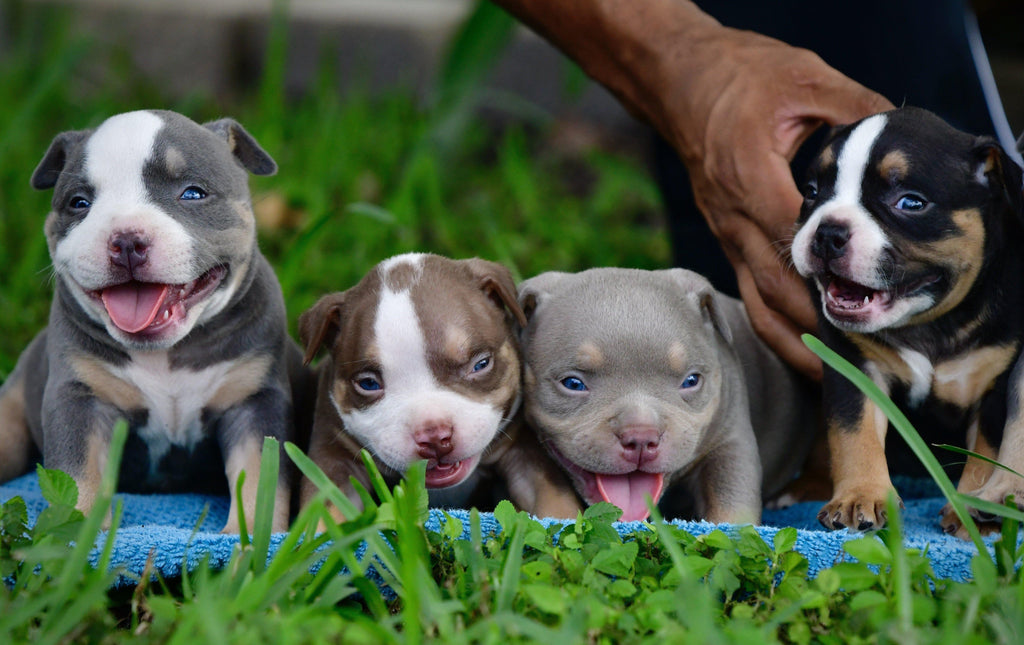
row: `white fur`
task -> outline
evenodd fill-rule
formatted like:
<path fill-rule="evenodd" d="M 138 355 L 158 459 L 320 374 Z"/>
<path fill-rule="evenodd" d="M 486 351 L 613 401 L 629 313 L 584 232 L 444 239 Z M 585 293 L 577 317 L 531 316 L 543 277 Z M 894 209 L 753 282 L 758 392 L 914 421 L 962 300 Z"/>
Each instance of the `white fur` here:
<path fill-rule="evenodd" d="M 900 348 L 899 354 L 911 371 L 912 378 L 908 394 L 908 402 L 911 407 L 916 407 L 926 399 L 931 390 L 935 366 L 924 354 L 907 348 Z"/>
<path fill-rule="evenodd" d="M 370 407 L 344 414 L 332 394 L 332 402 L 350 432 L 379 458 L 395 470 L 404 471 L 410 463 L 420 459 L 414 437 L 416 430 L 434 422 L 449 422 L 453 428 L 451 461 L 474 458 L 483 451 L 503 424 L 501 409 L 463 396 L 441 386 L 434 376 L 427 359 L 427 346 L 409 291 L 394 292 L 385 288 L 381 294 L 375 318 L 374 331 L 382 373 L 384 396 Z M 422 255 L 411 254 L 390 259 L 380 266 L 384 274 L 403 262 L 421 266 Z"/>
<path fill-rule="evenodd" d="M 135 384 L 143 394 L 148 412 L 147 424 L 138 430 L 139 435 L 148 443 L 152 463 L 156 465 L 172 445 L 192 446 L 204 437 L 201 414 L 204 407 L 224 383 L 233 366 L 232 362 L 221 362 L 200 370 L 170 368 L 167 351 L 133 353 L 130 362 L 124 366 L 113 370 L 115 375 L 128 382 Z"/>
<path fill-rule="evenodd" d="M 848 252 L 852 254 L 848 259 L 851 279 L 861 284 L 878 288 L 884 285 L 884 276 L 877 275 L 878 259 L 889 243 L 884 231 L 875 221 L 863 205 L 862 185 L 865 172 L 873 145 L 884 128 L 887 119 L 885 115 L 876 115 L 865 120 L 854 129 L 843 146 L 837 162 L 838 169 L 835 192 L 832 198 L 818 207 L 796 234 L 793 244 L 793 258 L 797 271 L 804 276 L 810 275 L 811 243 L 821 223 L 843 223 L 849 227 L 851 240 Z"/>

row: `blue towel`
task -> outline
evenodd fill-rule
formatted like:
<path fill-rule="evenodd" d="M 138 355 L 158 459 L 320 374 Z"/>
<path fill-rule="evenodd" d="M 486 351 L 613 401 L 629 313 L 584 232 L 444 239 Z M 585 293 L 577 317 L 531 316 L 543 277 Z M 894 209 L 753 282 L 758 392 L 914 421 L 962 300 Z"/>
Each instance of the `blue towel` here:
<path fill-rule="evenodd" d="M 239 541 L 238 536 L 223 535 L 218 532 L 227 520 L 229 505 L 228 498 L 193 494 L 151 495 L 118 494 L 123 506 L 123 515 L 112 552 L 112 563 L 137 577 L 141 575 L 152 551 L 155 571 L 168 578 L 180 576 L 184 565 L 190 570 L 206 558 L 216 567 L 225 566 Z M 906 507 L 904 518 L 905 542 L 907 547 L 927 551 L 936 575 L 941 578 L 962 581 L 971 578 L 971 560 L 976 552 L 974 544 L 943 534 L 938 526 L 938 514 L 944 503 L 934 487 L 924 486 L 918 491 L 909 490 L 898 483 Z M 841 548 L 845 541 L 861 537 L 855 532 L 822 530 L 816 519 L 820 502 L 806 502 L 780 510 L 765 510 L 758 532 L 769 543 L 781 527 L 794 527 L 799 531 L 795 549 L 808 558 L 810 576 L 849 558 Z M 18 495 L 25 500 L 31 523 L 46 505 L 39 487 L 37 476 L 33 473 L 0 485 L 0 503 Z M 705 522 L 674 521 L 676 525 L 695 535 L 703 535 L 717 528 L 728 528 Z M 482 533 L 484 537 L 500 528 L 492 513 L 481 513 Z M 469 537 L 469 511 L 450 508 L 449 514 L 463 521 L 465 540 Z M 644 529 L 644 522 L 616 523 L 616 528 L 623 534 Z M 436 531 L 444 520 L 442 512 L 433 509 L 426 527 Z M 281 543 L 285 534 L 277 534 L 271 541 L 272 551 Z M 208 504 L 208 513 L 198 531 L 193 529 Z M 545 525 L 566 520 L 542 519 Z M 123 576 L 119 583 L 126 584 L 132 579 Z M 995 538 L 990 536 L 986 541 L 990 546 Z"/>

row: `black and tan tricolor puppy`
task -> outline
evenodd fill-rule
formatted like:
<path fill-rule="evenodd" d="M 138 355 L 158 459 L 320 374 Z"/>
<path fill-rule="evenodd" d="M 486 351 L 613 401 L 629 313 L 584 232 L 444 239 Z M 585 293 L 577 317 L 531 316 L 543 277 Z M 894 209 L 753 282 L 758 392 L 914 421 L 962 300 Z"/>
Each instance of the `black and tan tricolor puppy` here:
<path fill-rule="evenodd" d="M 40 452 L 45 466 L 63 470 L 76 479 L 81 510 L 90 509 L 103 471 L 112 426 L 119 417 L 128 419 L 130 431 L 120 475 L 120 490 L 136 492 L 186 490 L 233 492 L 240 470 L 247 473 L 241 502 L 248 518 L 253 517 L 263 437 L 289 438 L 292 433 L 290 373 L 301 379 L 301 354 L 287 335 L 283 298 L 273 271 L 258 249 L 246 173 L 273 174 L 277 165 L 236 121 L 224 119 L 201 126 L 176 113 L 140 110 L 111 117 L 94 130 L 58 134 L 30 179 L 34 188 L 55 190 L 45 228 L 56 281 L 49 323 L 24 352 L 0 393 L 0 481 L 22 474 Z M 288 482 L 283 474 L 277 492 L 274 529 L 287 528 Z M 238 532 L 235 499 L 224 532 Z"/>
<path fill-rule="evenodd" d="M 1021 171 L 993 139 L 964 134 L 922 109 L 904 108 L 871 117 L 835 132 L 811 167 L 791 256 L 798 271 L 816 285 L 821 297 L 820 331 L 825 342 L 863 370 L 906 411 L 927 442 L 962 444 L 1020 471 L 1024 470 L 1024 409 L 1020 404 L 1022 374 L 1018 364 L 1024 330 L 1024 272 Z M 892 487 L 884 444 L 888 423 L 877 407 L 834 371 L 826 369 L 824 392 L 835 495 L 818 516 L 827 528 L 872 529 L 886 523 L 885 500 Z M 959 490 L 996 502 L 1011 494 L 1024 499 L 1024 480 L 973 459 L 966 462 Z M 962 528 L 948 508 L 941 524 L 951 534 Z"/>
<path fill-rule="evenodd" d="M 348 291 L 326 295 L 299 319 L 308 362 L 325 346 L 329 356 L 318 365 L 319 384 L 314 423 L 308 450 L 311 458 L 357 504 L 350 476 L 367 483 L 367 475 L 357 453 L 367 447 L 385 476 L 396 481 L 414 461 L 427 459 L 426 481 L 432 506 L 465 506 L 493 486 L 507 487 L 509 497 L 519 508 L 541 516 L 574 517 L 580 508 L 569 484 L 540 447 L 534 436 L 515 419 L 521 400 L 521 360 L 513 323 L 525 323 L 510 273 L 503 265 L 479 259 L 455 260 L 435 255 L 411 253 L 384 260 Z M 317 491 L 310 481 L 302 480 L 301 501 L 307 504 Z"/>

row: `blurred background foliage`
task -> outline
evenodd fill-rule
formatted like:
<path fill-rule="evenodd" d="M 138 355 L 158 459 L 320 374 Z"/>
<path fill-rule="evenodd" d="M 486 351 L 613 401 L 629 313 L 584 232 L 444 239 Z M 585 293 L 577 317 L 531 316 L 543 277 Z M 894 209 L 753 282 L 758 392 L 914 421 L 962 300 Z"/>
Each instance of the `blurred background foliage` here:
<path fill-rule="evenodd" d="M 398 252 L 427 251 L 458 258 L 476 256 L 506 263 L 520 279 L 548 270 L 578 270 L 603 264 L 657 269 L 668 265 L 670 255 L 658 193 L 644 162 L 645 141 L 599 136 L 573 122 L 571 106 L 585 82 L 580 71 L 567 65 L 561 73 L 569 117 L 487 85 L 496 62 L 516 36 L 513 20 L 489 3 L 478 3 L 443 45 L 436 72 L 425 89 L 401 81 L 382 88 L 360 77 L 340 85 L 336 41 L 320 37 L 309 82 L 297 91 L 290 82 L 295 35 L 286 3 L 275 3 L 273 13 L 249 26 L 262 37 L 249 82 L 229 92 L 199 82 L 184 92 L 141 72 L 127 43 L 100 37 L 103 30 L 84 30 L 66 6 L 16 0 L 1 0 L 0 9 L 0 249 L 0 379 L 6 377 L 27 341 L 46 323 L 53 277 L 42 228 L 51 194 L 30 189 L 29 178 L 53 136 L 63 130 L 94 127 L 111 114 L 142 108 L 171 108 L 201 122 L 224 116 L 237 117 L 278 162 L 279 174 L 250 180 L 263 250 L 279 273 L 292 323 L 322 293 L 349 288 L 376 263 Z"/>

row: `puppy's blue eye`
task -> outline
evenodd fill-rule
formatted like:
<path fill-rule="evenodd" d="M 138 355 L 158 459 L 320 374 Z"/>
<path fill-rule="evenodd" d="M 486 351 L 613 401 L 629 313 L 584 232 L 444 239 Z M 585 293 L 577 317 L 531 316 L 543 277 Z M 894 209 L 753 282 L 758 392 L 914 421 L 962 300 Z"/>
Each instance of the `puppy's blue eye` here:
<path fill-rule="evenodd" d="M 812 201 L 817 198 L 818 194 L 818 189 L 814 183 L 808 183 L 804 189 L 804 199 L 808 201 Z"/>
<path fill-rule="evenodd" d="M 481 359 L 475 363 L 472 369 L 474 373 L 482 371 L 489 367 L 491 363 L 491 359 L 489 356 Z"/>
<path fill-rule="evenodd" d="M 85 198 L 80 196 L 73 196 L 68 203 L 69 208 L 77 210 L 81 210 L 89 208 L 91 206 L 91 202 Z"/>
<path fill-rule="evenodd" d="M 208 195 L 204 190 L 196 186 L 188 186 L 183 192 L 180 197 L 181 200 L 199 200 L 204 198 Z"/>
<path fill-rule="evenodd" d="M 895 204 L 895 208 L 906 211 L 914 212 L 923 210 L 927 206 L 928 202 L 923 198 L 917 195 L 912 194 L 908 194 L 900 197 Z"/>
<path fill-rule="evenodd" d="M 691 389 L 697 387 L 701 382 L 701 375 L 694 373 L 696 374 L 691 374 L 685 377 L 681 385 L 681 389 Z"/>
<path fill-rule="evenodd" d="M 586 385 L 579 377 L 565 377 L 560 382 L 563 387 L 571 391 L 580 392 L 589 391 Z"/>
<path fill-rule="evenodd" d="M 379 391 L 383 388 L 381 384 L 375 377 L 365 376 L 356 380 L 355 384 L 358 389 L 364 392 L 374 392 Z"/>

